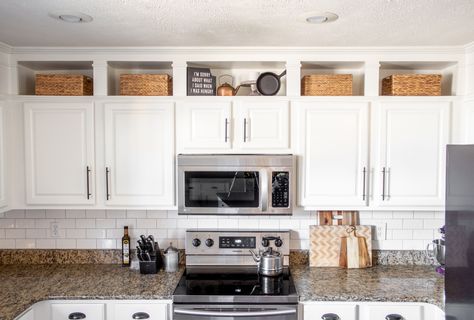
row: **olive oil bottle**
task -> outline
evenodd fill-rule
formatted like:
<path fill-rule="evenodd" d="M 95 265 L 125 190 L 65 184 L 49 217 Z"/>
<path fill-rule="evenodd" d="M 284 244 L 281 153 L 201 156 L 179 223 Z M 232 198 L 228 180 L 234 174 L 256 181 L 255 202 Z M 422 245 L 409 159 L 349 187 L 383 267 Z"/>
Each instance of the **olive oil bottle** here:
<path fill-rule="evenodd" d="M 122 238 L 122 266 L 124 266 L 129 267 L 131 263 L 130 254 L 130 237 L 128 233 L 128 226 L 125 226 L 124 229 L 124 235 Z"/>

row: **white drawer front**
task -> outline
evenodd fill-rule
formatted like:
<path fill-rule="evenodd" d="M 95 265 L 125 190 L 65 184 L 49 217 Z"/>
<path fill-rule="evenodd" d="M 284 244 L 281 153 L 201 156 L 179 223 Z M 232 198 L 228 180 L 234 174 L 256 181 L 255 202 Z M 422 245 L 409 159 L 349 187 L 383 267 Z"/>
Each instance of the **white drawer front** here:
<path fill-rule="evenodd" d="M 168 304 L 164 304 L 150 303 L 142 304 L 124 303 L 122 304 L 120 303 L 115 305 L 114 310 L 114 320 L 135 320 L 139 319 L 148 320 L 167 320 Z"/>
<path fill-rule="evenodd" d="M 388 314 L 394 314 L 402 316 L 402 320 L 424 320 L 423 313 L 423 307 L 421 306 L 411 305 L 407 306 L 401 305 L 376 305 L 367 307 L 368 318 L 361 317 L 364 319 L 371 320 L 385 320 Z"/>
<path fill-rule="evenodd" d="M 323 319 L 323 316 L 329 314 L 334 314 L 338 316 L 340 320 L 357 320 L 357 305 L 345 305 L 340 304 L 328 303 L 329 304 L 313 305 L 304 305 L 304 320 L 318 320 Z"/>
<path fill-rule="evenodd" d="M 104 311 L 104 304 L 56 304 L 52 303 L 51 308 L 52 320 L 68 320 L 73 319 L 96 320 L 105 320 Z"/>

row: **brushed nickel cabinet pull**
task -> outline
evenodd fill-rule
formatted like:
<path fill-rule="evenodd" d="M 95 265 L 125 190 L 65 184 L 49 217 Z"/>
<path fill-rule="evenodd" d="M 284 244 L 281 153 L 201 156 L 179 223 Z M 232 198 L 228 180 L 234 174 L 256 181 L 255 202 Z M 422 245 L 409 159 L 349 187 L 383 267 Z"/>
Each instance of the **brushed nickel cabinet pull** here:
<path fill-rule="evenodd" d="M 386 167 L 383 167 L 382 173 L 383 177 L 382 180 L 383 184 L 382 189 L 382 200 L 385 201 L 386 196 L 385 196 L 386 176 Z"/>
<path fill-rule="evenodd" d="M 229 142 L 228 141 L 228 118 L 225 118 L 225 143 Z"/>
<path fill-rule="evenodd" d="M 247 124 L 247 120 L 248 119 L 244 118 L 243 138 L 244 144 L 246 141 L 246 133 L 247 135 L 246 130 Z"/>
<path fill-rule="evenodd" d="M 86 185 L 87 199 L 91 199 L 90 198 L 92 194 L 90 192 L 90 174 L 91 170 L 89 166 L 86 166 Z"/>
<path fill-rule="evenodd" d="M 363 169 L 363 192 L 362 197 L 364 202 L 366 199 L 366 178 L 367 170 L 365 166 Z"/>
<path fill-rule="evenodd" d="M 110 198 L 109 180 L 110 171 L 109 167 L 106 167 L 106 200 L 109 200 Z"/>
<path fill-rule="evenodd" d="M 68 319 L 72 320 L 76 320 L 85 319 L 86 317 L 86 315 L 84 313 L 80 312 L 76 312 L 69 314 Z"/>

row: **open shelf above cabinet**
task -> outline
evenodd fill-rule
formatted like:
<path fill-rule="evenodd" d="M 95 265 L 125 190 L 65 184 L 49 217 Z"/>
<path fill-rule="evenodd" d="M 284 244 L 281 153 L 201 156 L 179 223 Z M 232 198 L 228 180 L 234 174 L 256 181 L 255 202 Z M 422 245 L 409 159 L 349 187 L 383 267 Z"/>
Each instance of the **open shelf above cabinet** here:
<path fill-rule="evenodd" d="M 108 91 L 108 95 L 111 96 L 120 95 L 120 74 L 166 74 L 173 77 L 172 61 L 108 61 L 108 78 L 108 86 L 107 84 Z"/>
<path fill-rule="evenodd" d="M 364 89 L 365 63 L 361 61 L 301 61 L 301 76 L 302 78 L 307 75 L 320 74 L 324 75 L 343 74 L 351 74 L 353 78 L 352 95 L 355 96 L 364 96 Z"/>
<path fill-rule="evenodd" d="M 264 72 L 272 72 L 279 75 L 286 69 L 286 61 L 188 61 L 186 66 L 197 68 L 209 68 L 212 75 L 216 77 L 216 89 L 221 84 L 226 82 L 230 84 L 235 88 L 243 82 L 256 81 L 259 75 Z M 277 96 L 286 96 L 286 76 L 281 77 L 281 86 Z M 237 96 L 247 96 L 251 95 L 251 89 L 248 87 L 241 87 L 237 93 Z M 224 75 L 228 75 L 232 76 L 232 83 L 230 83 L 231 79 L 230 77 L 222 77 L 220 82 L 219 78 Z"/>
<path fill-rule="evenodd" d="M 67 74 L 84 75 L 93 78 L 93 72 L 92 61 L 18 61 L 17 67 L 18 95 L 35 95 L 35 80 L 36 74 Z"/>
<path fill-rule="evenodd" d="M 441 83 L 441 96 L 455 96 L 456 94 L 457 81 L 456 77 L 457 73 L 457 62 L 445 61 L 380 61 L 379 82 L 379 95 L 382 95 L 382 79 L 395 74 L 442 74 Z"/>

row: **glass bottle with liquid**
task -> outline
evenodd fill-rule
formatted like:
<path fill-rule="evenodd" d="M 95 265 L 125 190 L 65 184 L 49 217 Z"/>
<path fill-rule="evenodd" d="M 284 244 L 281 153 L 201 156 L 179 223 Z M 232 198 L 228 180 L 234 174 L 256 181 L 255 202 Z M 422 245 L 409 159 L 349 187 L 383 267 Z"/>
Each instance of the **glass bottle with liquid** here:
<path fill-rule="evenodd" d="M 122 266 L 124 266 L 129 267 L 131 263 L 130 254 L 130 237 L 128 233 L 128 226 L 125 226 L 124 229 L 124 235 L 122 238 Z"/>

